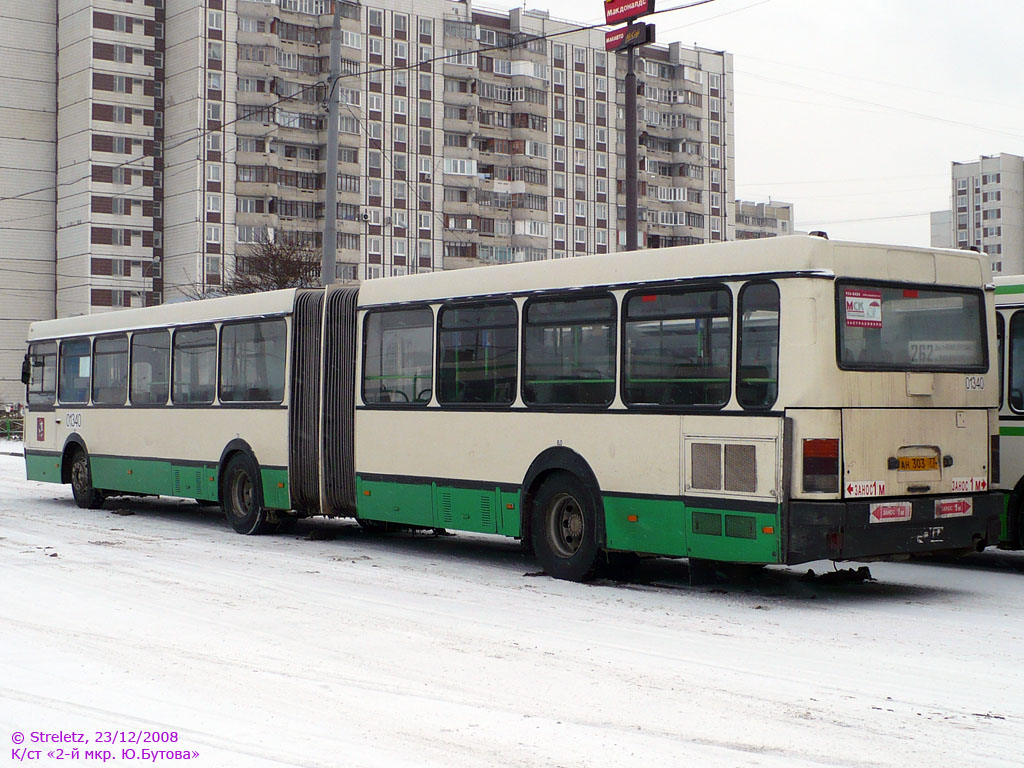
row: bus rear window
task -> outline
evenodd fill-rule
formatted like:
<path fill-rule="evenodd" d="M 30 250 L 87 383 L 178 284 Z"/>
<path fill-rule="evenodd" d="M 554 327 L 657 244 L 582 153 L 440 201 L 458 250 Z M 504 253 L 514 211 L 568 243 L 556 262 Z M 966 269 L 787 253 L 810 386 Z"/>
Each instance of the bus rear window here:
<path fill-rule="evenodd" d="M 837 289 L 839 361 L 842 368 L 876 370 L 985 371 L 987 362 L 982 293 L 975 291 L 948 289 L 931 289 L 903 286 L 838 283 Z"/>

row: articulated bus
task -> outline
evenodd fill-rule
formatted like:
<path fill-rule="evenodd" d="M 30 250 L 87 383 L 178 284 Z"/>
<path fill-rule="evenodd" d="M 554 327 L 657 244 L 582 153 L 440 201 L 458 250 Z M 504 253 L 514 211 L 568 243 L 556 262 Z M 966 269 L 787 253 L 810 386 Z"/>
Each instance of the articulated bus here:
<path fill-rule="evenodd" d="M 997 542 L 1001 497 L 989 489 L 996 410 L 994 299 L 987 265 L 977 253 L 856 244 L 795 237 L 602 255 L 372 280 L 355 287 L 279 291 L 36 323 L 30 329 L 25 452 L 29 479 L 70 483 L 78 505 L 97 508 L 109 495 L 162 494 L 219 503 L 236 531 L 251 535 L 311 515 L 354 517 L 367 527 L 388 524 L 492 533 L 523 539 L 552 577 L 587 580 L 620 554 L 688 557 L 696 568 L 715 561 L 758 565 L 903 557 L 919 553 L 963 553 Z"/>

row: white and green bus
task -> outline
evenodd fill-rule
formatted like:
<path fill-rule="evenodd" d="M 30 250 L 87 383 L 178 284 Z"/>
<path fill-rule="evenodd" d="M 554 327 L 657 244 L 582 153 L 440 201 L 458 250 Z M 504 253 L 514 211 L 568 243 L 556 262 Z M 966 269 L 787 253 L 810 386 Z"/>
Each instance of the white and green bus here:
<path fill-rule="evenodd" d="M 996 333 L 998 342 L 999 376 L 999 427 L 996 447 L 997 453 L 994 469 L 993 486 L 1004 492 L 999 545 L 1004 548 L 1024 549 L 1024 275 L 999 277 L 995 279 L 996 311 Z"/>
<path fill-rule="evenodd" d="M 524 539 L 550 575 L 586 580 L 618 553 L 687 557 L 694 563 L 795 564 L 818 559 L 861 560 L 980 549 L 998 538 L 1000 498 L 989 490 L 997 391 L 994 375 L 993 294 L 986 262 L 975 253 L 832 242 L 820 237 L 789 237 L 462 270 L 369 281 L 360 286 L 274 292 L 37 323 L 31 327 L 26 365 L 29 406 L 25 444 L 29 478 L 71 483 L 79 505 L 96 506 L 108 496 L 128 493 L 182 496 L 220 503 L 236 531 L 256 534 L 302 515 L 349 516 L 362 522 L 486 532 Z"/>

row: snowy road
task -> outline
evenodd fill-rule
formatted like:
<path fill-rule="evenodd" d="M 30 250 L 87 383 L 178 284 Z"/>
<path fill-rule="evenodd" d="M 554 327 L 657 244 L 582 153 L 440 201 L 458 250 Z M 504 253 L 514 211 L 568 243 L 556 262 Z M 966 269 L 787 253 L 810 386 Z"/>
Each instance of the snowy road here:
<path fill-rule="evenodd" d="M 805 569 L 771 569 L 751 587 L 689 588 L 685 560 L 645 563 L 638 583 L 573 584 L 551 580 L 509 540 L 472 535 L 374 537 L 347 521 L 306 521 L 291 535 L 246 538 L 233 534 L 217 512 L 174 500 L 114 500 L 97 512 L 76 509 L 68 487 L 26 482 L 23 462 L 0 447 L 0 765 L 12 764 L 12 734 L 53 731 L 177 731 L 177 748 L 196 750 L 198 766 L 867 766 L 1020 766 L 1024 742 L 1024 554 L 989 551 L 956 564 L 872 564 L 877 583 L 837 586 L 800 580 Z"/>

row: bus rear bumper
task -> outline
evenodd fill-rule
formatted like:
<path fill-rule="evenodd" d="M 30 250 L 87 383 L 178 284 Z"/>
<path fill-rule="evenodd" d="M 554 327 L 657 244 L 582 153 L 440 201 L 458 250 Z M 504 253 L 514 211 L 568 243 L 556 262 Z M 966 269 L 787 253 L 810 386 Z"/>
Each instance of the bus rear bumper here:
<path fill-rule="evenodd" d="M 992 492 L 965 496 L 858 500 L 827 502 L 793 501 L 789 502 L 785 539 L 785 563 L 792 565 L 819 559 L 838 560 L 883 559 L 893 556 L 944 553 L 963 553 L 999 543 L 1002 494 Z M 937 502 L 970 499 L 972 503 L 971 513 L 960 516 L 937 516 Z M 908 520 L 906 504 L 911 506 Z M 879 508 L 882 502 L 887 508 Z"/>

